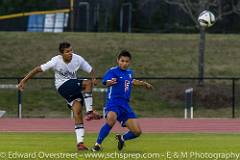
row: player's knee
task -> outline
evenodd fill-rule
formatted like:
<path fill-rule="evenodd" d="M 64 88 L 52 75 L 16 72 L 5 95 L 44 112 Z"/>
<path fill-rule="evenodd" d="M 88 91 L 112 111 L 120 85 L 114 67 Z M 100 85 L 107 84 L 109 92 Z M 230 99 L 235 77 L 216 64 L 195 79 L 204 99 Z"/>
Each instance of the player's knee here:
<path fill-rule="evenodd" d="M 113 116 L 108 116 L 107 118 L 107 122 L 109 126 L 113 127 L 116 122 L 116 118 Z"/>
<path fill-rule="evenodd" d="M 107 115 L 106 120 L 107 124 L 112 127 L 112 125 L 113 127 L 116 122 L 117 118 L 117 117 L 116 113 L 112 112 L 109 112 Z"/>
<path fill-rule="evenodd" d="M 113 127 L 116 122 L 116 120 L 112 119 L 108 119 L 107 122 L 108 125 L 112 127 Z"/>
<path fill-rule="evenodd" d="M 139 137 L 142 133 L 143 132 L 139 129 L 135 131 L 134 130 L 134 135 L 137 137 Z"/>
<path fill-rule="evenodd" d="M 80 117 L 82 113 L 80 109 L 79 111 L 74 111 L 74 116 L 76 117 Z"/>

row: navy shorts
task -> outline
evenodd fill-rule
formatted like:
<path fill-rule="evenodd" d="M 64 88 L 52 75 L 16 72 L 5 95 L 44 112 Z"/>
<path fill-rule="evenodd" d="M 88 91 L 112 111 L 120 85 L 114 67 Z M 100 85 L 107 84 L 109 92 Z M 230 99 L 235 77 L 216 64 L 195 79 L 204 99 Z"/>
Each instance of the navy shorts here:
<path fill-rule="evenodd" d="M 65 98 L 68 103 L 68 107 L 71 108 L 71 104 L 70 106 L 69 104 L 76 99 L 81 99 L 81 103 L 83 106 L 83 102 L 82 87 L 82 80 L 76 79 L 71 79 L 67 81 L 61 85 L 58 89 L 59 94 L 63 97 Z"/>
<path fill-rule="evenodd" d="M 126 127 L 126 124 L 125 124 L 128 119 L 137 118 L 136 114 L 132 111 L 131 107 L 127 104 L 123 105 L 121 105 L 117 104 L 119 105 L 114 105 L 108 106 L 104 108 L 105 114 L 105 119 L 107 116 L 108 112 L 110 112 L 111 111 L 116 113 L 117 115 L 117 120 L 121 123 L 122 127 Z"/>

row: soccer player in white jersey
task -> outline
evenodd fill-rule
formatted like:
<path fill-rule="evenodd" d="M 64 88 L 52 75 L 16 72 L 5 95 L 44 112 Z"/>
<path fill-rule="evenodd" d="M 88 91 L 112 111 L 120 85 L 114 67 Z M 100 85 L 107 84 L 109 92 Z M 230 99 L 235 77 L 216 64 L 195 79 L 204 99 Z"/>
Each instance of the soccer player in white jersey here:
<path fill-rule="evenodd" d="M 64 97 L 66 100 L 70 109 L 72 109 L 75 121 L 75 129 L 77 140 L 77 150 L 85 150 L 89 149 L 84 145 L 84 128 L 82 114 L 83 98 L 84 100 L 87 113 L 87 120 L 96 119 L 100 119 L 101 116 L 95 111 L 93 111 L 92 104 L 92 86 L 97 84 L 94 70 L 84 58 L 74 53 L 70 43 L 64 42 L 59 44 L 59 51 L 61 54 L 54 57 L 46 63 L 36 67 L 27 74 L 24 79 L 22 79 L 18 85 L 19 91 L 23 91 L 27 81 L 38 73 L 51 69 L 55 72 L 55 86 L 60 95 Z M 90 80 L 81 80 L 77 79 L 76 71 L 80 69 L 90 74 L 92 79 Z"/>

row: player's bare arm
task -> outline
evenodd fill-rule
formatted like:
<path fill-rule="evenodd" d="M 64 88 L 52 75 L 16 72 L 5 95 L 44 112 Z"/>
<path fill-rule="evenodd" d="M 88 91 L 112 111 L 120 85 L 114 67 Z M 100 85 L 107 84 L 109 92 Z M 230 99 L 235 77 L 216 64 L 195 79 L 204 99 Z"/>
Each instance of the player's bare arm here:
<path fill-rule="evenodd" d="M 92 83 L 94 86 L 97 85 L 96 74 L 95 69 L 92 69 L 90 73 L 91 78 L 92 82 Z"/>
<path fill-rule="evenodd" d="M 144 81 L 136 80 L 138 79 L 133 79 L 133 82 L 132 82 L 134 86 L 143 86 L 148 89 L 153 89 L 153 86 L 151 84 Z"/>
<path fill-rule="evenodd" d="M 42 70 L 40 66 L 38 66 L 36 67 L 27 74 L 24 78 L 25 79 L 22 79 L 18 85 L 18 89 L 21 91 L 23 91 L 25 86 L 26 82 L 33 77 L 38 73 L 42 72 Z"/>

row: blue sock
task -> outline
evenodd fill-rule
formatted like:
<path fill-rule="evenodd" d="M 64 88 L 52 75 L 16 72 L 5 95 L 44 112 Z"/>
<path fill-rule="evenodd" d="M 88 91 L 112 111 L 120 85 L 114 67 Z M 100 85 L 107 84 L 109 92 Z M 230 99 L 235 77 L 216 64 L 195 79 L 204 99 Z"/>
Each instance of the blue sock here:
<path fill-rule="evenodd" d="M 110 127 L 107 123 L 103 125 L 99 133 L 97 141 L 98 144 L 101 144 L 102 142 L 109 133 L 112 127 L 111 126 Z"/>
<path fill-rule="evenodd" d="M 135 138 L 139 136 L 136 136 L 133 132 L 129 131 L 123 135 L 123 140 L 130 140 Z"/>

